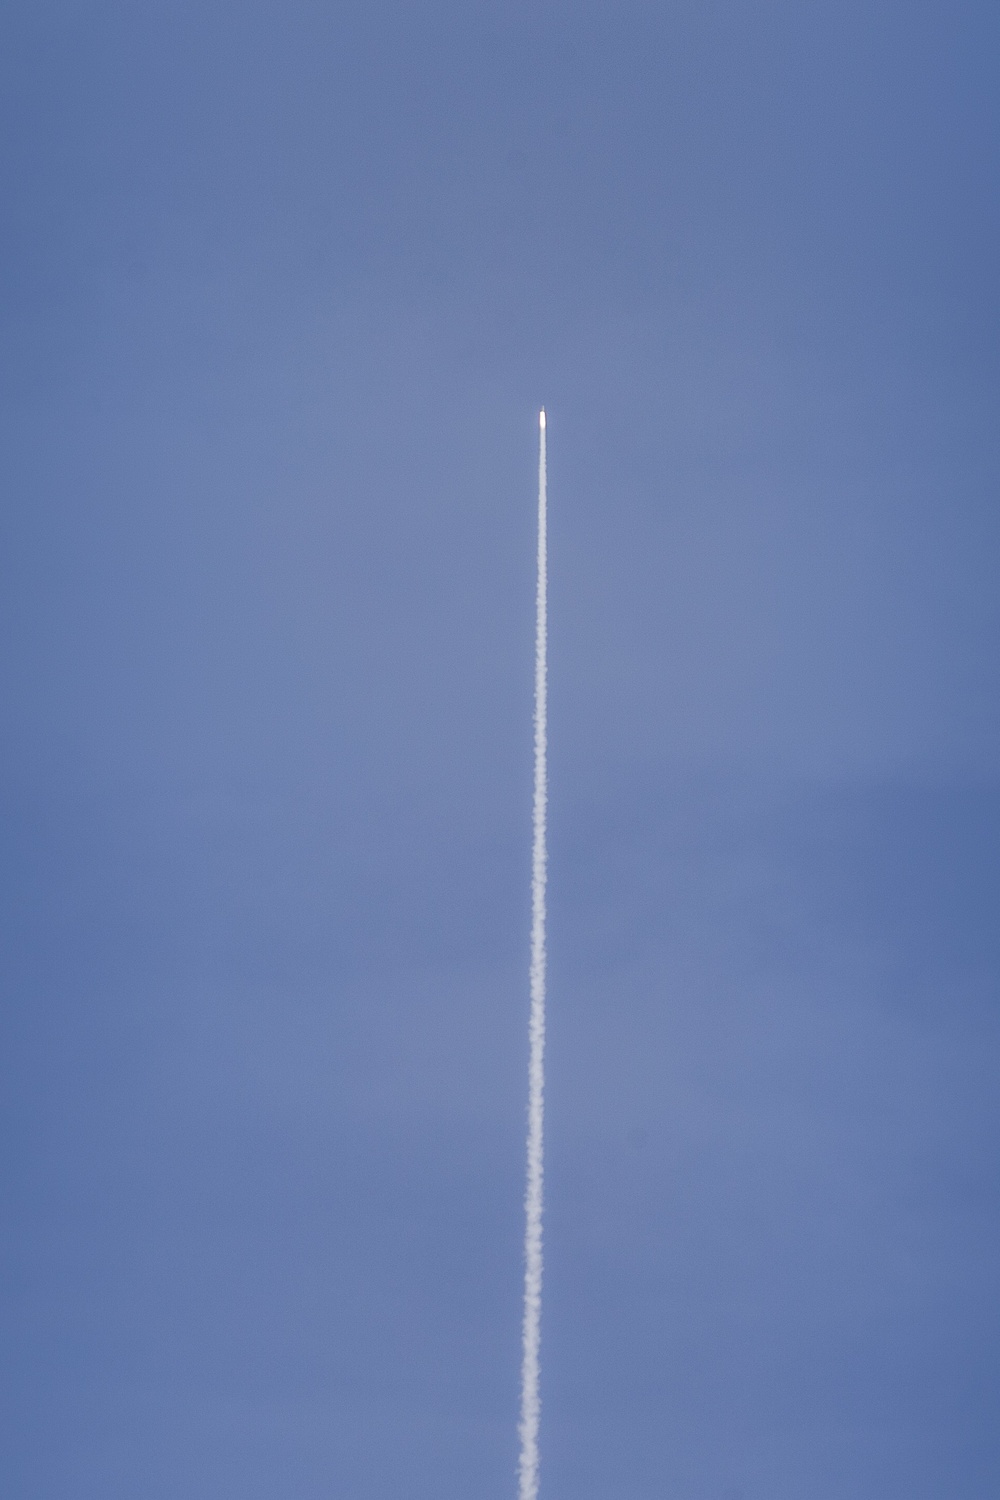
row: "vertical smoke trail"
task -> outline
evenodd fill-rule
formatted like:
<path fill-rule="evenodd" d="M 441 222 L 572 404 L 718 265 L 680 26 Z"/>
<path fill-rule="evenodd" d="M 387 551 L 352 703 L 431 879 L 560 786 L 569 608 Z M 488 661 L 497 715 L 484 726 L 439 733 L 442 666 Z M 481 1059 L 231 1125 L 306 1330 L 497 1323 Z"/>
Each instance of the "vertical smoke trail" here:
<path fill-rule="evenodd" d="M 540 1413 L 539 1364 L 542 1275 L 543 1126 L 546 965 L 547 787 L 547 548 L 546 425 L 544 409 L 539 414 L 539 469 L 535 680 L 531 960 L 530 964 L 529 1083 L 525 1215 L 525 1268 L 520 1431 L 519 1500 L 536 1500 L 538 1489 L 538 1437 Z"/>

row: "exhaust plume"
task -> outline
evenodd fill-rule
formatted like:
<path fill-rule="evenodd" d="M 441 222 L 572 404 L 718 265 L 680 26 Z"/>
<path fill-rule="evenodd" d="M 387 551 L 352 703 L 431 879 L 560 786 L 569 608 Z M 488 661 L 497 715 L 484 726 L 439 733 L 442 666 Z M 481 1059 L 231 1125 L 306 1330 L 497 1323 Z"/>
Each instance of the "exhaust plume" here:
<path fill-rule="evenodd" d="M 543 1258 L 542 1228 L 543 1188 L 544 1058 L 546 981 L 547 777 L 547 547 L 546 422 L 544 409 L 539 413 L 539 462 L 534 731 L 534 768 L 529 1047 L 529 1079 L 525 1213 L 525 1263 L 520 1430 L 519 1500 L 537 1500 L 539 1460 L 538 1441 L 540 1414 L 540 1328 Z"/>

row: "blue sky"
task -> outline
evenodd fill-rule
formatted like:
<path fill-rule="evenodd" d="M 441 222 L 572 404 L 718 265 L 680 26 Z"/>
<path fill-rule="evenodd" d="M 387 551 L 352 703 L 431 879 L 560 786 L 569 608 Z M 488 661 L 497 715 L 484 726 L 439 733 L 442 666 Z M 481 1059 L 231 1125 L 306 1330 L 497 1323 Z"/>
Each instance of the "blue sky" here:
<path fill-rule="evenodd" d="M 3 467 L 0 704 L 3 840 L 1 1466 L 11 1500 L 293 1500 L 511 1496 L 515 1483 L 529 899 L 534 486 L 538 406 L 549 410 L 551 590 L 551 977 L 542 1469 L 545 1500 L 984 1500 L 997 1494 L 1000 776 L 997 446 L 998 17 L 986 3 L 365 4 L 11 2 L 0 21 L 0 264 Z"/>

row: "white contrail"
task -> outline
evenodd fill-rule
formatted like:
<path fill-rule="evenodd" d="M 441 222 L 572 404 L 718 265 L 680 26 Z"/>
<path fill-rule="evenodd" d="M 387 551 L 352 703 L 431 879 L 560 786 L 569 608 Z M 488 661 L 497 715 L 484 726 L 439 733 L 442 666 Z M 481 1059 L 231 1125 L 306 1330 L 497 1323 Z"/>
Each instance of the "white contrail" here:
<path fill-rule="evenodd" d="M 531 958 L 530 962 L 529 1083 L 525 1215 L 525 1265 L 520 1432 L 519 1500 L 535 1500 L 538 1494 L 540 1394 L 540 1326 L 542 1279 L 543 1138 L 545 1010 L 546 989 L 547 767 L 547 549 L 546 422 L 544 409 L 539 413 L 539 467 L 536 620 Z"/>

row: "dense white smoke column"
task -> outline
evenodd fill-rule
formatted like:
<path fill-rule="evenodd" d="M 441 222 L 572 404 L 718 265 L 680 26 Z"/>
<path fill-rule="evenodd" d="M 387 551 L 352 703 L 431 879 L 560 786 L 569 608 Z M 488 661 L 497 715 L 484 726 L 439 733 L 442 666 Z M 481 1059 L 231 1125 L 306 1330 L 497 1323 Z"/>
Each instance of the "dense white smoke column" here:
<path fill-rule="evenodd" d="M 530 962 L 529 1083 L 525 1215 L 525 1266 L 520 1433 L 519 1500 L 536 1500 L 538 1489 L 538 1437 L 540 1413 L 539 1362 L 542 1275 L 543 1142 L 544 1065 L 546 976 L 547 780 L 547 550 L 546 421 L 544 409 L 539 414 L 539 467 L 536 623 L 531 958 Z"/>

